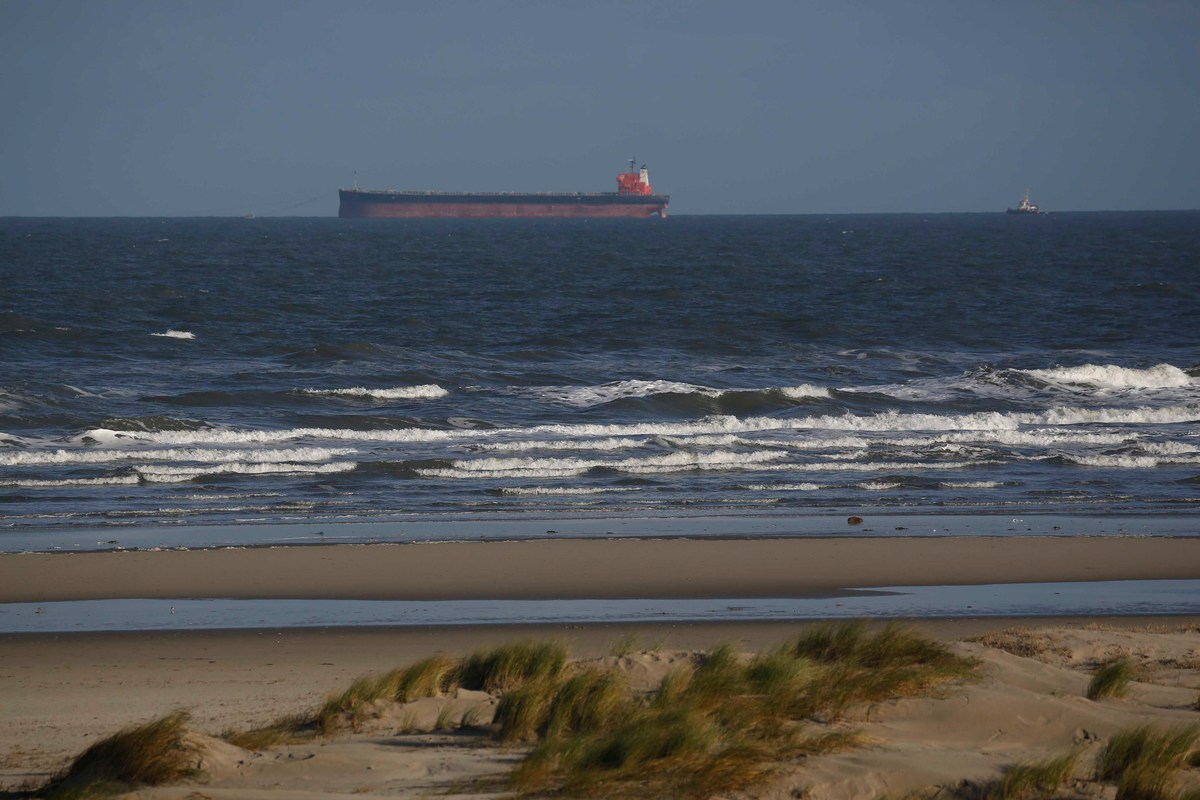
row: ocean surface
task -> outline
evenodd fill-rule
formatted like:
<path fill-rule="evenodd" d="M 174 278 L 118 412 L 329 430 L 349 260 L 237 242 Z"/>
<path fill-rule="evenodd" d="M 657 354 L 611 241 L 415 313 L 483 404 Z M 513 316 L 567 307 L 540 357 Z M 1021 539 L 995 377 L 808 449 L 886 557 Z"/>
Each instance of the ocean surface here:
<path fill-rule="evenodd" d="M 1194 515 L 1200 498 L 1200 212 L 1109 213 L 699 217 L 660 220 L 16 219 L 0 219 L 0 535 L 33 538 L 65 529 L 174 528 L 172 545 L 187 544 L 187 527 L 265 523 L 427 522 L 858 514 Z"/>

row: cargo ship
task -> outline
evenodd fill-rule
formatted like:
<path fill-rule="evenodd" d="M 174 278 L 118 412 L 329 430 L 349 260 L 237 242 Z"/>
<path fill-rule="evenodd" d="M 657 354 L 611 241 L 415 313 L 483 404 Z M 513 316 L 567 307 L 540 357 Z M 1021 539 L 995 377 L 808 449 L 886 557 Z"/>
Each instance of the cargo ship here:
<path fill-rule="evenodd" d="M 630 159 L 628 170 L 617 174 L 617 192 L 570 193 L 466 192 L 372 190 L 356 188 L 339 190 L 339 218 L 531 218 L 554 217 L 610 218 L 667 216 L 669 195 L 654 194 L 647 167 L 636 168 L 636 159 Z"/>

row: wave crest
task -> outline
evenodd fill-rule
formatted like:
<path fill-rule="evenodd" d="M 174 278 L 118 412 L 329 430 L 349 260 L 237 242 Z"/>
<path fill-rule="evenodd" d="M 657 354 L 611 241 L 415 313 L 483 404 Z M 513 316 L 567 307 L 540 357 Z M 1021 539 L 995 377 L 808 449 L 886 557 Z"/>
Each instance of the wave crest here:
<path fill-rule="evenodd" d="M 450 392 L 435 383 L 415 386 L 371 389 L 373 388 L 359 387 L 328 389 L 320 389 L 308 388 L 299 390 L 301 394 L 320 396 L 335 396 L 380 399 L 434 399 L 447 396 Z"/>
<path fill-rule="evenodd" d="M 1049 384 L 1098 389 L 1144 389 L 1177 388 L 1191 385 L 1192 379 L 1181 369 L 1165 362 L 1146 369 L 1127 368 L 1114 365 L 1101 365 L 1089 364 L 1073 367 L 1032 370 L 1013 370 L 1013 372 L 1027 375 Z"/>

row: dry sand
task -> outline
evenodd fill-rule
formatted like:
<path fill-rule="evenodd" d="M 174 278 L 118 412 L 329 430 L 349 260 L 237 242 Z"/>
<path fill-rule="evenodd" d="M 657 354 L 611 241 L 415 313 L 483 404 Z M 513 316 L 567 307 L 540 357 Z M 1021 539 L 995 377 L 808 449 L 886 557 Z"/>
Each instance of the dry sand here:
<path fill-rule="evenodd" d="M 1115 538 L 1032 538 L 660 541 L 563 541 L 420 545 L 388 545 L 0 556 L 0 602 L 119 597 L 290 597 L 443 598 L 801 596 L 858 586 L 1200 577 L 1200 539 Z M 0 788 L 39 782 L 96 738 L 179 707 L 191 708 L 195 731 L 212 734 L 311 708 L 358 676 L 403 665 L 437 652 L 460 654 L 518 638 L 555 636 L 566 640 L 578 657 L 599 657 L 630 630 L 649 648 L 632 667 L 650 674 L 671 654 L 729 642 L 747 653 L 779 643 L 802 627 L 794 622 L 679 625 L 289 630 L 4 636 L 0 645 Z M 1006 764 L 1063 751 L 1077 740 L 1088 745 L 1140 721 L 1200 721 L 1195 705 L 1200 684 L 1200 619 L 1119 620 L 1114 630 L 1085 627 L 1085 621 L 1035 621 L 1046 632 L 1014 638 L 1023 657 L 974 643 L 955 645 L 985 661 L 984 680 L 938 699 L 899 701 L 851 721 L 873 741 L 865 748 L 789 767 L 759 796 L 868 797 L 995 775 Z M 397 736 L 394 719 L 361 734 L 256 754 L 230 749 L 214 755 L 206 783 L 141 791 L 137 797 L 176 798 L 411 797 L 448 793 L 481 776 L 502 774 L 519 755 L 462 735 Z M 1130 654 L 1153 669 L 1127 699 L 1092 702 L 1081 698 L 1088 671 L 1098 659 Z M 929 634 L 952 642 L 1010 624 L 1011 620 L 963 620 L 921 622 Z M 480 698 L 452 698 L 445 702 L 476 703 Z"/>

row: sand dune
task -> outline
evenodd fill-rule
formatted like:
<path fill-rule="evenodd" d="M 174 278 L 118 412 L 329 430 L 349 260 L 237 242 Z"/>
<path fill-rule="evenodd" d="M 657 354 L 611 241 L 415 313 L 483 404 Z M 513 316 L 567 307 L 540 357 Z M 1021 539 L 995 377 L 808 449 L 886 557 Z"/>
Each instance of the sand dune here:
<path fill-rule="evenodd" d="M 1078 778 L 1086 778 L 1090 761 L 1114 733 L 1142 724 L 1196 724 L 1200 677 L 1200 619 L 1187 624 L 1098 626 L 1081 624 L 1027 627 L 952 644 L 957 652 L 980 660 L 979 680 L 945 686 L 930 696 L 890 701 L 855 709 L 834 727 L 860 732 L 866 741 L 861 747 L 780 765 L 780 771 L 748 794 L 760 798 L 806 797 L 831 800 L 902 795 L 906 792 L 994 780 L 1006 767 L 1083 747 Z M 470 710 L 476 724 L 485 725 L 496 705 L 494 696 L 460 690 L 452 695 L 384 708 L 357 732 L 258 751 L 240 749 L 214 739 L 202 738 L 204 776 L 183 784 L 143 789 L 129 796 L 165 800 L 458 796 L 486 797 L 504 794 L 499 780 L 524 756 L 521 748 L 496 747 L 481 730 L 435 731 L 438 720 L 457 720 Z M 217 733 L 223 726 L 261 723 L 293 708 L 320 703 L 321 692 L 287 702 L 245 703 L 234 715 L 209 714 L 222 704 L 223 684 L 249 684 L 265 698 L 275 693 L 296 654 L 285 641 L 273 646 L 268 635 L 252 658 L 275 652 L 280 663 L 234 665 L 219 657 L 172 664 L 173 684 L 157 698 L 160 713 L 190 696 L 198 736 Z M 651 687 L 672 667 L 693 657 L 694 651 L 668 649 L 638 650 L 621 657 L 599 655 L 618 631 L 583 633 L 579 650 L 593 661 L 627 671 L 637 686 Z M 4 774 L 10 787 L 20 782 L 24 757 L 26 779 L 35 780 L 68 756 L 65 740 L 54 737 L 53 727 L 16 732 L 10 725 Z M 1122 699 L 1087 700 L 1083 695 L 1095 663 L 1119 656 L 1136 659 L 1142 676 Z M 93 737 L 126 722 L 114 707 L 85 720 L 79 706 L 59 707 L 57 724 L 78 723 Z M 757 647 L 793 634 L 798 626 L 761 626 L 749 635 Z M 99 679 L 79 667 L 67 667 L 81 692 L 89 691 Z M 726 630 L 682 632 L 693 640 L 719 640 Z M 224 650 L 246 649 L 245 634 L 224 636 Z M 37 689 L 38 679 L 23 675 L 25 689 Z M 345 686 L 330 673 L 327 690 Z M 40 682 L 48 688 L 56 679 L 48 674 Z M 119 653 L 109 651 L 102 657 L 120 661 Z"/>

